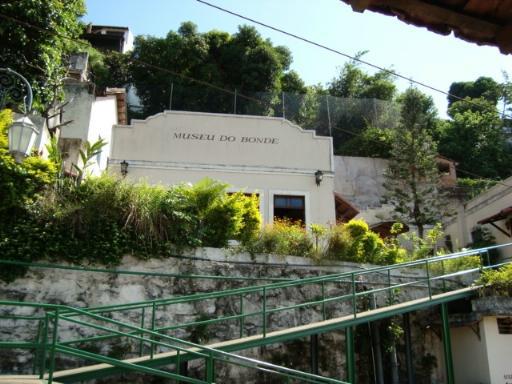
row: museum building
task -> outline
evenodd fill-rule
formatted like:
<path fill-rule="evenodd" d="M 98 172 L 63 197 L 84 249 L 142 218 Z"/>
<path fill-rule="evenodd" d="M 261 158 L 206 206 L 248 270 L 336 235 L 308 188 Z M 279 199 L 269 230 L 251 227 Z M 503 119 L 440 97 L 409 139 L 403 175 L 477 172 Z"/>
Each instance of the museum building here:
<path fill-rule="evenodd" d="M 172 185 L 182 183 L 195 183 L 206 177 L 228 183 L 230 191 L 241 191 L 258 196 L 263 223 L 270 223 L 276 218 L 288 218 L 302 221 L 307 226 L 313 223 L 328 225 L 336 223 L 336 212 L 346 212 L 342 199 L 334 194 L 334 161 L 331 137 L 316 136 L 315 132 L 305 130 L 282 118 L 178 111 L 166 111 L 142 120 L 132 120 L 131 125 L 114 125 L 112 133 L 112 143 L 109 166 L 123 173 L 131 181 L 146 181 L 151 184 Z"/>

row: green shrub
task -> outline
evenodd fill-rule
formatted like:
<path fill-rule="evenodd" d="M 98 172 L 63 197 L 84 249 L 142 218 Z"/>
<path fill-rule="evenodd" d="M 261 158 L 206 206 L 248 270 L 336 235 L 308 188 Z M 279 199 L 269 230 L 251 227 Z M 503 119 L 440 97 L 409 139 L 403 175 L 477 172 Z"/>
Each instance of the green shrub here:
<path fill-rule="evenodd" d="M 284 255 L 292 255 L 306 257 L 312 257 L 314 254 L 313 240 L 310 235 L 300 223 L 283 219 L 281 220 L 275 220 L 273 224 L 266 225 L 260 232 L 258 236 L 251 241 L 245 243 L 245 249 L 251 253 L 266 253 Z"/>
<path fill-rule="evenodd" d="M 481 261 L 479 256 L 472 255 L 470 256 L 465 256 L 447 260 L 435 262 L 430 265 L 430 269 L 434 275 L 439 275 L 453 273 L 455 272 L 468 270 L 480 267 Z"/>
<path fill-rule="evenodd" d="M 181 205 L 181 212 L 188 214 L 192 221 L 188 220 L 195 235 L 194 243 L 201 246 L 224 247 L 230 239 L 247 241 L 254 236 L 261 226 L 261 219 L 258 207 L 258 202 L 255 196 L 246 196 L 241 192 L 230 195 L 226 193 L 227 184 L 222 183 L 206 178 L 192 186 L 183 184 L 175 187 L 170 191 Z"/>
<path fill-rule="evenodd" d="M 226 194 L 226 185 L 207 179 L 193 186 L 183 185 L 168 188 L 143 184 L 130 184 L 121 179 L 106 175 L 85 179 L 80 185 L 71 182 L 60 183 L 58 188 L 49 189 L 43 195 L 35 195 L 33 200 L 26 200 L 18 214 L 0 222 L 0 258 L 30 261 L 41 259 L 79 263 L 99 263 L 109 265 L 117 265 L 123 255 L 129 253 L 144 258 L 170 255 L 190 247 L 203 246 L 224 247 L 229 239 L 248 241 L 256 235 L 260 225 L 260 219 L 257 198 L 238 193 L 231 195 Z M 6 268 L 1 277 L 7 281 L 25 272 L 23 268 Z"/>
<path fill-rule="evenodd" d="M 481 296 L 512 296 L 512 264 L 508 264 L 496 270 L 488 270 L 484 271 L 479 279 L 475 283 L 483 286 L 480 292 Z"/>
<path fill-rule="evenodd" d="M 484 192 L 498 183 L 498 181 L 490 179 L 479 179 L 463 178 L 457 177 L 457 187 L 464 199 L 468 200 L 473 198 Z"/>
<path fill-rule="evenodd" d="M 337 225 L 328 233 L 326 254 L 326 258 L 343 261 L 348 261 L 360 263 L 387 264 L 392 264 L 398 261 L 400 254 L 398 248 L 388 248 L 385 242 L 375 233 L 370 230 L 366 222 L 362 220 L 352 220 L 347 223 Z"/>

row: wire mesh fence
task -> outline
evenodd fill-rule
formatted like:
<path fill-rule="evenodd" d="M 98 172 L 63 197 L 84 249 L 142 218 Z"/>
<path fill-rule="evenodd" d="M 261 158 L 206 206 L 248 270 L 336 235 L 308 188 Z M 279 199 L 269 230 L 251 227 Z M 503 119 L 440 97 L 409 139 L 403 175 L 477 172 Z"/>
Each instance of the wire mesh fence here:
<path fill-rule="evenodd" d="M 129 94 L 130 117 L 142 119 L 165 110 L 173 110 L 245 115 L 278 117 L 286 119 L 298 125 L 304 129 L 315 130 L 318 135 L 334 137 L 339 142 L 360 134 L 368 126 L 385 129 L 395 127 L 399 120 L 399 104 L 393 101 L 373 99 L 361 99 L 336 97 L 320 92 L 310 91 L 304 94 L 300 94 L 285 92 L 228 92 L 224 90 L 198 86 L 175 84 L 166 85 L 150 85 L 131 90 Z"/>

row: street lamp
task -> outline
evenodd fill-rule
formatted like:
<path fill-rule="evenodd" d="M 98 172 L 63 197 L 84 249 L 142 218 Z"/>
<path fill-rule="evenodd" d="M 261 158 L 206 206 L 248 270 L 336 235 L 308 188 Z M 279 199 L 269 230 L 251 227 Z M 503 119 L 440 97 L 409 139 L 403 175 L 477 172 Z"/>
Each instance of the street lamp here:
<path fill-rule="evenodd" d="M 13 122 L 8 131 L 9 150 L 13 155 L 15 159 L 19 162 L 25 157 L 29 155 L 34 145 L 36 139 L 39 133 L 39 131 L 29 118 L 26 115 Z"/>
<path fill-rule="evenodd" d="M 31 111 L 33 96 L 31 86 L 25 77 L 10 68 L 0 68 L 0 106 L 3 110 L 9 100 L 18 103 L 23 102 L 23 116 L 15 120 L 9 128 L 8 134 L 9 150 L 19 163 L 24 157 L 29 155 L 39 133 L 39 131 L 27 115 Z M 23 87 L 26 91 L 26 95 L 23 91 Z M 22 84 L 20 85 L 20 79 Z"/>

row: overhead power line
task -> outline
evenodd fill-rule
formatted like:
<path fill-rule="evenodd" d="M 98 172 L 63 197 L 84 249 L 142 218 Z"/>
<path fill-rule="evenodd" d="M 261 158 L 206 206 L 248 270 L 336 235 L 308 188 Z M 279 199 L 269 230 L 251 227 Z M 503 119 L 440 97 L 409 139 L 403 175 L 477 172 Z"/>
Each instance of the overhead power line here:
<path fill-rule="evenodd" d="M 206 81 L 195 78 L 154 64 L 149 63 L 139 59 L 128 57 L 130 62 L 145 66 L 149 68 L 177 76 L 182 78 L 229 94 L 238 97 L 253 101 L 263 105 L 268 105 L 268 104 L 259 99 L 251 97 L 242 93 L 237 90 L 231 90 Z M 27 22 L 11 16 L 0 13 L 0 18 L 11 21 L 29 28 L 37 30 L 37 31 L 52 35 L 68 40 L 88 48 L 91 47 L 89 43 L 80 39 L 75 39 L 57 32 L 46 29 Z M 116 51 L 110 50 L 110 52 L 118 52 Z"/>
<path fill-rule="evenodd" d="M 197 2 L 229 14 L 258 25 L 296 39 L 338 55 L 345 57 L 357 62 L 407 81 L 409 82 L 445 95 L 458 100 L 463 100 L 481 108 L 482 106 L 468 99 L 463 98 L 423 82 L 417 81 L 410 77 L 405 76 L 382 66 L 369 62 L 360 58 L 322 44 L 309 39 L 257 20 L 252 18 L 216 5 L 204 0 L 196 0 Z M 512 117 L 503 115 L 505 116 L 503 117 L 512 118 Z"/>
<path fill-rule="evenodd" d="M 382 66 L 369 62 L 360 58 L 330 47 L 299 35 L 292 33 L 271 25 L 241 14 L 216 5 L 204 0 L 196 0 L 197 2 L 231 15 L 280 33 L 333 53 L 350 59 L 354 61 L 386 73 L 409 82 L 461 101 L 465 101 L 480 108 L 483 107 L 479 104 L 474 102 L 470 99 L 465 99 L 451 93 L 430 85 L 426 83 L 415 80 L 413 78 L 405 76 Z M 459 169 L 461 172 L 482 178 L 484 177 L 471 172 Z M 361 135 L 350 131 L 342 130 L 345 132 L 350 133 L 356 136 Z M 500 181 L 498 183 L 509 188 L 510 186 Z M 503 118 L 512 118 L 511 116 L 503 114 Z"/>
<path fill-rule="evenodd" d="M 359 58 L 321 44 L 308 39 L 256 20 L 226 9 L 203 0 L 195 0 L 198 2 L 211 7 L 275 31 L 303 41 L 318 47 L 387 73 L 410 82 L 454 98 L 460 100 L 464 100 L 474 105 L 481 107 L 481 105 L 444 91 L 425 83 L 414 80 L 383 67 L 366 61 Z M 238 91 L 227 89 L 206 81 L 194 78 L 190 76 L 137 59 L 128 57 L 129 61 L 143 65 L 156 70 L 171 74 L 212 88 L 226 93 L 262 104 L 267 104 L 258 99 L 239 93 Z M 60 37 L 69 41 L 71 41 L 83 46 L 89 48 L 90 44 L 84 40 L 72 38 L 51 30 L 46 29 L 27 22 L 11 16 L 0 13 L 0 18 L 13 22 L 38 31 L 44 33 Z M 356 137 L 362 134 L 341 128 L 337 129 Z M 465 170 L 459 169 L 461 172 L 485 179 L 485 177 Z M 499 184 L 510 188 L 510 186 L 498 180 Z M 512 118 L 504 114 L 503 117 Z"/>

